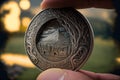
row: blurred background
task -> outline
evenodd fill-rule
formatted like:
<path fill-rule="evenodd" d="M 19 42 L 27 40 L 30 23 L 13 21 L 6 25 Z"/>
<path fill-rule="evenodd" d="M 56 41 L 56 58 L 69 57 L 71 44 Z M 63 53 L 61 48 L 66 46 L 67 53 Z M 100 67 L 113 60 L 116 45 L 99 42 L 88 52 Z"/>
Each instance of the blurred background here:
<path fill-rule="evenodd" d="M 41 71 L 34 66 L 31 62 L 26 54 L 24 46 L 24 38 L 25 32 L 33 16 L 37 14 L 37 13 L 41 11 L 40 6 L 40 4 L 42 0 L 0 0 L 0 77 L 2 77 L 2 80 L 35 80 L 37 76 Z M 119 33 L 118 29 L 120 30 L 120 28 L 118 28 L 117 27 L 117 31 L 115 31 L 116 27 L 115 20 L 116 22 L 116 17 L 118 16 L 115 11 L 116 10 L 101 9 L 89 8 L 91 9 L 87 9 L 77 10 L 79 11 L 85 16 L 87 17 L 91 24 L 94 31 L 95 36 L 94 41 L 94 48 L 92 54 L 85 65 L 81 68 L 83 69 L 96 72 L 107 73 L 112 73 L 118 75 L 120 75 L 120 59 L 119 44 L 120 40 L 119 39 L 120 35 L 116 33 Z"/>

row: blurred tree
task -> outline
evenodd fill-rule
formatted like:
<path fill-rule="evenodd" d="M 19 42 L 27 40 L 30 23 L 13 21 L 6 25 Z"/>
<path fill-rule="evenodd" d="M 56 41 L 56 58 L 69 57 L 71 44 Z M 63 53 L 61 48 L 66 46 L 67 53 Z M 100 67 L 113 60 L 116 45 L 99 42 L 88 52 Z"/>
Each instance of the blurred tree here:
<path fill-rule="evenodd" d="M 98 18 L 88 17 L 88 18 L 90 22 L 93 27 L 93 29 L 95 37 L 101 37 L 105 39 L 107 39 L 112 37 L 112 25 L 111 25 L 107 22 Z"/>

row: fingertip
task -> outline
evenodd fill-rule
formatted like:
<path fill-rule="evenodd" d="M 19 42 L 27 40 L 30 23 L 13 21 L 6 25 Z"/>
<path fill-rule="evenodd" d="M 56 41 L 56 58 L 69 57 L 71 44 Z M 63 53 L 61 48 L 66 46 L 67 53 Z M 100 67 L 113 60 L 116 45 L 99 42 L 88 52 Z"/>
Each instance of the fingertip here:
<path fill-rule="evenodd" d="M 57 8 L 70 7 L 82 9 L 84 8 L 88 8 L 92 7 L 92 5 L 88 5 L 88 1 L 86 4 L 86 1 L 84 1 L 80 2 L 79 0 L 73 1 L 75 0 L 43 0 L 41 3 L 40 8 L 41 6 L 41 9 L 53 8 Z"/>
<path fill-rule="evenodd" d="M 80 70 L 79 72 L 84 74 L 94 79 L 95 77 L 96 79 L 96 73 L 94 72 L 84 70 Z"/>
<path fill-rule="evenodd" d="M 73 0 L 63 0 L 65 1 L 61 0 L 43 0 L 41 3 L 40 8 L 41 6 L 41 9 L 53 8 L 57 8 L 70 7 L 74 7 L 75 3 Z"/>
<path fill-rule="evenodd" d="M 69 70 L 62 69 L 52 68 L 53 69 L 49 69 L 43 72 L 38 76 L 37 80 L 79 80 L 77 79 L 86 80 L 92 80 L 92 79 L 85 75 L 79 72 L 77 72 Z"/>
<path fill-rule="evenodd" d="M 59 78 L 61 78 L 65 73 L 62 69 L 54 68 L 50 69 L 47 70 L 42 72 L 37 78 L 37 80 L 59 80 Z"/>
<path fill-rule="evenodd" d="M 43 9 L 52 8 L 58 8 L 59 7 L 58 3 L 59 5 L 59 1 L 53 0 L 44 0 L 42 1 L 40 6 L 43 11 Z"/>
<path fill-rule="evenodd" d="M 45 1 L 43 0 L 40 5 L 40 8 L 43 9 L 45 8 Z"/>

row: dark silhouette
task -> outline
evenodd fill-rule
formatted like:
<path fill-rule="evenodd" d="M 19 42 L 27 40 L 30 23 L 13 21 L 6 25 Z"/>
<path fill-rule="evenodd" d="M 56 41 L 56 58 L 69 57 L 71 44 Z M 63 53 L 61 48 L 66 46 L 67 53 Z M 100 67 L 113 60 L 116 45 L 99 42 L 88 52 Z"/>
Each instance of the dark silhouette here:
<path fill-rule="evenodd" d="M 117 15 L 114 28 L 113 33 L 113 37 L 118 48 L 118 49 L 120 53 L 120 4 L 119 6 L 120 0 L 112 0 L 114 4 L 114 6 L 116 10 Z M 120 75 L 120 67 L 116 67 L 114 71 L 111 72 L 118 75 Z M 120 55 L 120 54 L 119 53 L 119 55 Z"/>
<path fill-rule="evenodd" d="M 119 49 L 120 47 L 120 30 L 119 32 L 120 28 L 120 4 L 119 6 L 120 0 L 113 0 L 114 2 L 114 7 L 115 5 L 117 15 L 115 23 L 114 32 L 113 30 L 114 34 L 113 32 L 113 37 L 115 40 L 118 46 Z"/>
<path fill-rule="evenodd" d="M 0 13 L 0 57 L 5 47 L 6 43 L 8 39 L 8 33 L 9 32 L 5 31 L 3 22 L 2 22 L 1 18 L 4 17 L 5 14 L 9 13 L 9 11 L 3 11 L 3 13 Z M 5 67 L 4 62 L 3 64 L 0 58 L 0 80 L 9 80 L 6 70 L 6 65 Z M 0 0 L 0 9 L 2 5 L 2 4 L 8 0 Z"/>

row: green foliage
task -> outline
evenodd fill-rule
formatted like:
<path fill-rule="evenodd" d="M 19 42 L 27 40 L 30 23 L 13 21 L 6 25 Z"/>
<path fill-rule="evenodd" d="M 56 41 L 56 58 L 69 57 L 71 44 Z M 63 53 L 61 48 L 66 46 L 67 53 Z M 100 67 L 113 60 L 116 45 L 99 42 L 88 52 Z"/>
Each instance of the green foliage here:
<path fill-rule="evenodd" d="M 83 68 L 84 69 L 96 72 L 108 72 L 112 71 L 112 68 L 113 70 L 116 64 L 115 59 L 117 56 L 117 50 L 115 46 L 113 41 L 111 40 L 104 40 L 100 38 L 96 38 L 95 40 L 95 44 L 94 47 L 93 52 L 87 62 Z"/>
<path fill-rule="evenodd" d="M 21 53 L 25 54 L 24 40 L 24 36 L 23 38 L 24 35 L 19 34 L 21 35 L 17 34 L 15 35 L 14 35 L 10 37 L 5 49 L 5 52 L 16 53 Z"/>
<path fill-rule="evenodd" d="M 27 69 L 22 72 L 23 74 L 19 76 L 17 80 L 36 80 L 37 76 L 39 75 L 41 71 L 37 70 L 39 69 L 33 68 L 29 68 Z"/>
<path fill-rule="evenodd" d="M 112 25 L 111 25 L 107 22 L 103 20 L 96 18 L 95 18 L 91 17 L 93 18 L 89 17 L 88 19 L 90 22 L 92 26 L 94 33 L 96 37 L 101 37 L 105 39 L 107 39 L 111 37 L 112 35 Z"/>

